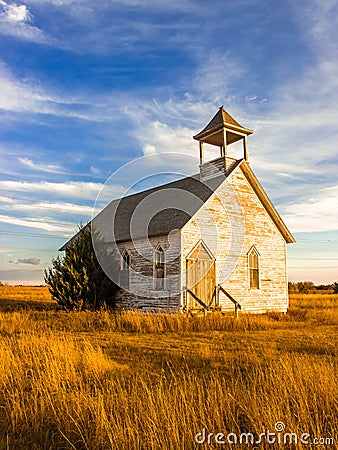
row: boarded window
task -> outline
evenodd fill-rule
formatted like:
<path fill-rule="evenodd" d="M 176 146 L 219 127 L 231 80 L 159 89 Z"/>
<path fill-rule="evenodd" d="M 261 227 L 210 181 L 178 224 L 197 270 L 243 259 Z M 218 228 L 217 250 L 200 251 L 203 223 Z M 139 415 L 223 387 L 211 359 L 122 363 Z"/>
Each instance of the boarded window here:
<path fill-rule="evenodd" d="M 250 289 L 259 289 L 259 258 L 257 250 L 253 247 L 250 251 L 248 256 L 249 266 L 249 285 Z"/>
<path fill-rule="evenodd" d="M 125 250 L 122 255 L 121 264 L 120 284 L 122 288 L 127 289 L 129 288 L 130 282 L 130 254 Z"/>
<path fill-rule="evenodd" d="M 154 259 L 154 289 L 159 290 L 164 289 L 165 285 L 164 280 L 165 282 L 165 255 L 163 250 L 160 246 L 155 250 Z"/>

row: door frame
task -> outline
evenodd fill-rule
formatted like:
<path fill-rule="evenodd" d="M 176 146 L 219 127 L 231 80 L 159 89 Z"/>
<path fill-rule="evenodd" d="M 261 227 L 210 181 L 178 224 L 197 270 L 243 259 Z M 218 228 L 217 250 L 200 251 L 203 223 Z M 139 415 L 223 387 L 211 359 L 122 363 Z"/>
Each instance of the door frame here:
<path fill-rule="evenodd" d="M 210 273 L 211 269 L 213 271 L 212 276 L 212 286 L 208 293 L 208 299 L 202 297 L 201 300 L 208 305 L 211 301 L 214 294 L 214 290 L 216 286 L 216 259 L 208 247 L 202 239 L 200 239 L 189 253 L 185 259 L 186 261 L 186 285 L 188 289 L 191 289 L 198 297 L 198 295 L 193 289 L 199 283 L 203 281 L 206 275 Z M 189 286 L 189 271 L 192 269 L 189 269 L 189 263 L 192 261 L 198 261 L 197 260 L 204 261 L 213 261 L 210 267 L 200 280 L 198 280 L 194 286 Z M 187 292 L 186 305 L 189 309 L 201 309 L 201 307 Z M 199 258 L 193 257 L 194 253 L 200 248 L 198 247 L 202 247 L 202 248 L 208 256 L 208 258 Z"/>

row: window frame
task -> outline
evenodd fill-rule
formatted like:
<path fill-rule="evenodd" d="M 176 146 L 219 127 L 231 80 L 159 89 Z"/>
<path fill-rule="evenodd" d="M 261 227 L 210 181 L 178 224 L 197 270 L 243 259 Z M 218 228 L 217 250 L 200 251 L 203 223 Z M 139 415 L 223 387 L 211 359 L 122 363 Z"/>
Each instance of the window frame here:
<path fill-rule="evenodd" d="M 248 289 L 251 290 L 258 290 L 261 288 L 260 277 L 260 254 L 257 249 L 255 245 L 253 245 L 247 254 L 248 274 Z M 257 263 L 257 267 L 252 267 L 251 261 L 251 255 L 255 255 Z M 257 272 L 255 276 L 251 276 L 253 270 Z M 254 282 L 255 279 L 255 284 Z"/>
<path fill-rule="evenodd" d="M 165 251 L 159 243 L 154 250 L 153 269 L 153 289 L 157 291 L 160 291 L 165 290 L 166 286 L 165 280 L 166 278 L 166 264 Z M 158 254 L 162 255 L 159 262 L 157 262 L 157 256 Z M 160 271 L 162 272 L 162 276 L 156 276 Z M 163 258 L 163 261 L 160 260 Z"/>
<path fill-rule="evenodd" d="M 121 282 L 121 278 L 124 278 L 122 274 L 128 274 L 128 276 L 126 276 L 126 281 L 127 281 L 126 285 L 122 286 L 123 289 L 129 289 L 130 287 L 130 276 L 131 260 L 131 256 L 128 250 L 124 249 L 121 255 L 121 260 L 120 271 L 122 276 L 120 278 L 120 284 L 124 284 L 122 283 Z M 127 256 L 128 262 L 126 259 Z"/>

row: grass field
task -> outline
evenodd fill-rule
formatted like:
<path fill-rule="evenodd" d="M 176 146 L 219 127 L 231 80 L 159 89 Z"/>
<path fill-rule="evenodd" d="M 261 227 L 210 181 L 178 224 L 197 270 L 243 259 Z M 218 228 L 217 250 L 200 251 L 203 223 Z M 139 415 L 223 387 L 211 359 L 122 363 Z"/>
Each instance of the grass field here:
<path fill-rule="evenodd" d="M 0 449 L 182 449 L 205 448 L 338 448 L 337 368 L 338 326 L 337 295 L 292 296 L 289 313 L 233 317 L 216 314 L 192 318 L 185 315 L 155 315 L 130 312 L 121 314 L 56 311 L 46 288 L 0 287 Z M 321 438 L 318 445 L 299 444 L 283 444 L 286 433 L 296 433 L 299 442 L 303 433 L 309 433 L 308 443 L 316 443 L 315 438 Z M 269 439 L 281 439 L 281 445 L 266 442 L 264 435 L 260 444 L 240 444 L 240 439 L 258 439 L 259 433 L 271 432 Z M 283 422 L 285 429 L 278 434 L 275 429 L 276 422 Z M 206 432 L 205 444 L 195 442 L 203 440 L 203 428 Z"/>

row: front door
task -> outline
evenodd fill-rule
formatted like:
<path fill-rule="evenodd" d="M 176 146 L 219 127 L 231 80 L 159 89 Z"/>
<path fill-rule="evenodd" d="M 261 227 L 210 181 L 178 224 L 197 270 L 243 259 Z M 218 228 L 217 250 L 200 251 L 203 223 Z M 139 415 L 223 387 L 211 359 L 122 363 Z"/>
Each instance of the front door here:
<path fill-rule="evenodd" d="M 214 305 L 216 302 L 215 294 L 216 278 L 216 267 L 215 260 L 202 242 L 192 251 L 192 252 L 187 259 L 187 288 L 193 292 L 200 300 L 207 305 Z M 196 309 L 200 309 L 201 305 L 187 292 L 187 304 L 188 308 Z"/>

